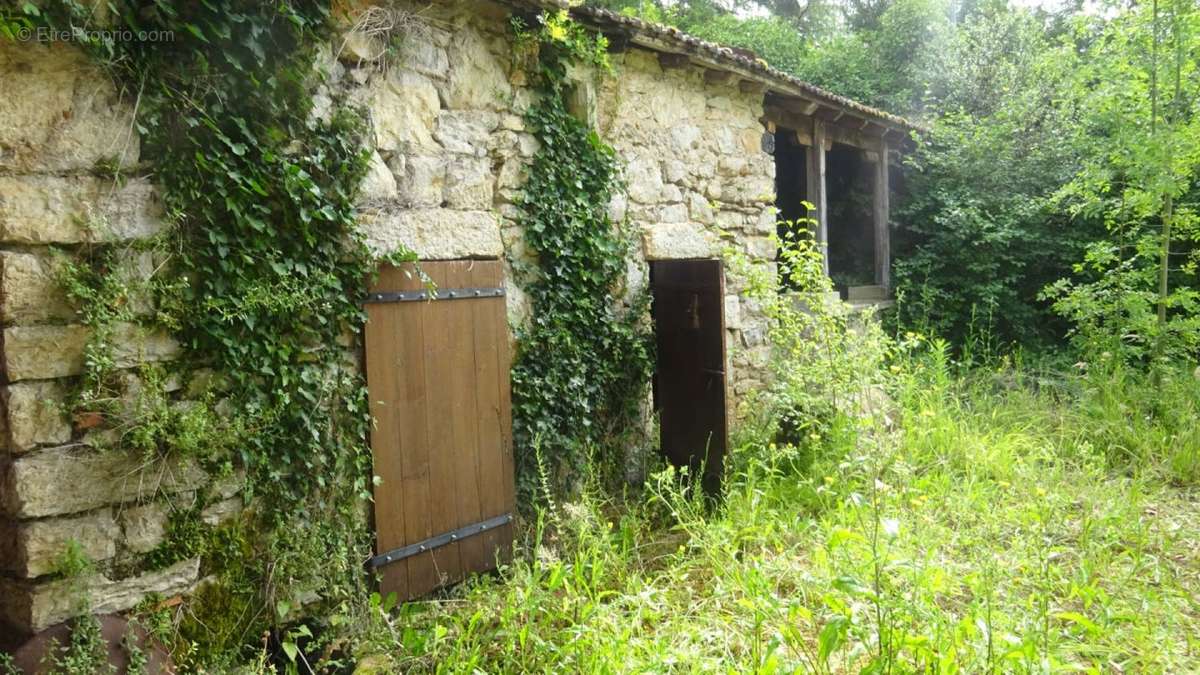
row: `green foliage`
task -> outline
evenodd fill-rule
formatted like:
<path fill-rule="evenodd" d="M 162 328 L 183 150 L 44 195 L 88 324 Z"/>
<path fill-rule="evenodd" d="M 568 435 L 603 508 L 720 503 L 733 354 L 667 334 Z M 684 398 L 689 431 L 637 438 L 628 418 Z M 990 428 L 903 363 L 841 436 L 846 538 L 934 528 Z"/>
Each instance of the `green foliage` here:
<path fill-rule="evenodd" d="M 805 466 L 790 461 L 801 449 L 783 443 L 736 449 L 745 460 L 727 480 L 725 503 L 716 510 L 682 488 L 672 471 L 652 476 L 643 502 L 617 504 L 593 482 L 580 499 L 543 514 L 516 560 L 496 579 L 479 579 L 447 601 L 409 606 L 393 626 L 391 660 L 408 672 L 876 672 L 892 673 L 1097 671 L 1190 672 L 1197 668 L 1192 582 L 1199 566 L 1191 551 L 1197 519 L 1190 492 L 1173 487 L 1160 456 L 1110 464 L 1095 429 L 1139 413 L 1092 407 L 1087 378 L 1011 364 L 988 371 L 967 370 L 953 363 L 947 344 L 913 338 L 887 369 L 894 429 L 879 438 L 873 424 L 822 438 Z M 1129 406 L 1153 393 L 1145 379 L 1114 396 Z M 1178 433 L 1192 430 L 1181 419 L 1170 423 Z"/>
<path fill-rule="evenodd" d="M 621 307 L 628 240 L 620 224 L 610 223 L 606 208 L 617 187 L 615 153 L 596 133 L 569 113 L 564 98 L 570 86 L 566 76 L 570 64 L 586 61 L 603 68 L 600 47 L 560 14 L 544 18 L 540 29 L 517 25 L 518 41 L 537 48 L 537 99 L 525 116 L 540 145 L 517 203 L 526 243 L 538 259 L 527 285 L 535 311 L 531 326 L 518 335 L 518 348 L 512 373 L 514 428 L 520 490 L 530 500 L 538 484 L 539 460 L 533 448 L 540 448 L 556 489 L 568 488 L 589 460 L 616 470 L 619 465 L 615 437 L 634 427 L 652 364 L 646 330 L 641 324 L 645 311 L 644 299 Z M 595 448 L 609 453 L 592 458 Z"/>
<path fill-rule="evenodd" d="M 64 549 L 56 558 L 53 565 L 53 574 L 65 579 L 76 579 L 94 571 L 95 565 L 77 540 L 72 538 L 68 540 Z"/>
<path fill-rule="evenodd" d="M 760 448 L 771 438 L 791 444 L 798 452 L 787 460 L 802 465 L 812 461 L 812 451 L 829 437 L 853 431 L 853 421 L 846 416 L 858 407 L 859 392 L 882 385 L 883 365 L 894 349 L 873 318 L 852 316 L 849 307 L 837 298 L 830 278 L 825 274 L 821 249 L 811 234 L 812 219 L 795 222 L 780 222 L 791 235 L 778 243 L 778 275 L 768 264 L 752 261 L 732 246 L 722 252 L 733 273 L 747 280 L 745 296 L 762 308 L 770 323 L 768 333 L 771 349 L 769 387 L 743 401 L 745 448 Z M 734 453 L 735 462 L 755 461 L 755 457 Z"/>
<path fill-rule="evenodd" d="M 1055 343 L 1066 328 L 1039 296 L 1044 286 L 1065 275 L 1102 230 L 1092 218 L 1071 218 L 1054 206 L 1053 193 L 1072 178 L 1082 160 L 1079 147 L 1071 141 L 1071 131 L 1077 123 L 1077 102 L 1065 96 L 1076 60 L 1072 46 L 1050 43 L 1041 20 L 1027 12 L 1003 8 L 975 13 L 957 30 L 946 51 L 938 55 L 936 73 L 930 85 L 933 106 L 944 111 L 931 125 L 931 131 L 909 159 L 907 194 L 895 211 L 902 224 L 896 247 L 904 254 L 895 267 L 900 321 L 905 327 L 942 336 L 961 346 L 982 332 L 1001 342 L 1037 346 Z"/>
<path fill-rule="evenodd" d="M 1078 173 L 1056 196 L 1069 214 L 1103 220 L 1107 235 L 1091 244 L 1073 279 L 1062 280 L 1046 292 L 1058 311 L 1074 322 L 1076 343 L 1089 356 L 1106 353 L 1121 360 L 1171 369 L 1200 355 L 1200 216 L 1195 205 L 1200 193 L 1200 118 L 1195 103 L 1200 95 L 1200 13 L 1192 2 L 1165 1 L 1137 7 L 1100 27 L 1081 24 L 1077 32 L 1094 35 L 1080 61 L 1073 85 L 1086 112 L 1071 141 L 1086 149 L 1086 160 Z"/>
<path fill-rule="evenodd" d="M 812 49 L 811 40 L 797 30 L 790 21 L 775 16 L 753 17 L 742 18 L 731 14 L 720 14 L 708 20 L 686 22 L 688 32 L 700 38 L 724 45 L 731 45 L 752 51 L 757 57 L 777 68 L 792 73 L 800 72 L 808 61 L 806 57 Z"/>
<path fill-rule="evenodd" d="M 215 474 L 242 466 L 247 478 L 244 493 L 251 507 L 235 529 L 204 527 L 195 508 L 175 511 L 165 546 L 148 556 L 148 565 L 163 565 L 198 553 L 216 578 L 198 598 L 194 614 L 212 622 L 179 630 L 198 667 L 207 662 L 235 663 L 240 648 L 274 623 L 275 599 L 317 598 L 331 606 L 354 602 L 367 583 L 358 563 L 370 546 L 360 507 L 369 495 L 370 458 L 365 439 L 370 420 L 362 376 L 345 358 L 361 331 L 364 282 L 376 267 L 356 228 L 354 202 L 367 163 L 362 116 L 340 104 L 327 117 L 314 114 L 311 95 L 323 77 L 313 65 L 317 49 L 328 40 L 329 3 L 169 2 L 144 3 L 121 0 L 108 4 L 112 29 L 171 31 L 174 42 L 107 41 L 102 33 L 82 45 L 137 98 L 137 129 L 162 191 L 171 227 L 151 252 L 154 271 L 149 280 L 114 271 L 136 252 L 115 244 L 86 247 L 64 273 L 65 284 L 93 333 L 77 407 L 99 416 L 117 432 L 118 446 L 154 457 L 193 456 Z M 172 373 L 142 368 L 135 383 L 116 369 L 112 344 L 121 323 L 168 331 L 184 345 L 185 355 Z M 91 9 L 69 0 L 25 12 L 32 20 L 63 28 L 88 24 Z M 189 385 L 185 393 L 169 393 L 168 380 Z"/>
<path fill-rule="evenodd" d="M 200 496 L 191 508 L 177 508 L 170 513 L 167 520 L 163 541 L 145 556 L 145 565 L 150 569 L 160 569 L 190 558 L 207 556 L 210 552 L 208 548 L 215 543 L 213 527 L 204 522 L 201 515 L 207 500 Z"/>
<path fill-rule="evenodd" d="M 89 615 L 73 620 L 70 625 L 70 641 L 65 645 L 52 645 L 44 662 L 45 672 L 49 675 L 115 675 L 115 668 L 109 663 L 107 645 L 101 633 L 101 625 L 99 619 Z"/>

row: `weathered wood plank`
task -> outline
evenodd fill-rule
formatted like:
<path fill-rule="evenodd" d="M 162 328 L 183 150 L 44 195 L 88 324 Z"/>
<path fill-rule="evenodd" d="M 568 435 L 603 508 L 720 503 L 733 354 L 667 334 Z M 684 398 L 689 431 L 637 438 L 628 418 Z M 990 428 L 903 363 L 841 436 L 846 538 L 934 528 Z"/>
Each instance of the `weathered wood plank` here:
<path fill-rule="evenodd" d="M 406 544 L 407 536 L 403 498 L 405 493 L 401 478 L 404 474 L 401 430 L 405 427 L 401 421 L 403 393 L 400 380 L 394 373 L 404 368 L 404 351 L 401 343 L 391 338 L 398 328 L 398 307 L 382 305 L 368 305 L 364 337 L 370 351 L 365 365 L 370 409 L 376 423 L 370 436 L 374 474 L 390 478 L 374 489 L 374 509 L 377 552 L 387 551 Z M 395 592 L 400 597 L 409 597 L 408 564 L 404 560 L 382 571 L 381 590 L 385 593 Z M 399 271 L 388 268 L 371 291 L 388 289 Z"/>
<path fill-rule="evenodd" d="M 474 350 L 473 373 L 476 383 L 477 464 L 481 520 L 512 512 L 508 500 L 514 478 L 510 467 L 505 461 L 505 453 L 508 449 L 505 439 L 504 408 L 501 399 L 501 391 L 508 379 L 507 365 L 502 369 L 502 352 L 507 352 L 507 340 L 505 303 L 502 298 L 471 302 Z M 479 535 L 486 558 L 477 572 L 495 565 L 497 553 L 511 547 L 511 524 Z M 478 288 L 503 285 L 503 272 L 500 262 L 488 262 L 474 266 L 470 283 Z"/>
<path fill-rule="evenodd" d="M 426 508 L 430 511 L 431 528 L 429 536 L 440 534 L 458 527 L 454 455 L 457 451 L 452 434 L 447 428 L 453 424 L 453 395 L 446 385 L 452 375 L 454 354 L 450 350 L 445 328 L 451 321 L 451 315 L 459 301 L 435 301 L 423 303 L 408 303 L 423 313 L 426 332 L 423 348 L 425 362 L 424 385 L 426 403 L 424 407 L 426 439 L 425 446 L 428 456 L 430 491 Z M 439 578 L 435 587 L 461 571 L 460 545 L 456 542 L 434 549 L 430 555 Z M 438 286 L 447 288 L 456 286 L 452 268 L 459 263 L 426 264 L 422 266 Z M 419 590 L 423 594 L 433 588 Z"/>
<path fill-rule="evenodd" d="M 454 529 L 480 522 L 484 519 L 480 506 L 478 415 L 476 409 L 476 391 L 481 383 L 477 381 L 475 369 L 476 347 L 474 339 L 474 304 L 494 302 L 483 298 L 442 302 L 446 309 L 446 320 L 443 337 L 447 344 L 448 367 L 449 377 L 439 385 L 445 387 L 450 398 L 450 418 L 445 421 L 445 431 L 449 431 L 452 463 L 453 490 L 457 515 L 449 529 Z M 459 580 L 468 572 L 486 569 L 487 559 L 480 536 L 465 538 L 459 543 L 460 567 L 450 578 L 451 582 Z M 473 268 L 482 263 L 464 262 L 448 263 L 446 287 L 465 288 L 475 287 Z"/>

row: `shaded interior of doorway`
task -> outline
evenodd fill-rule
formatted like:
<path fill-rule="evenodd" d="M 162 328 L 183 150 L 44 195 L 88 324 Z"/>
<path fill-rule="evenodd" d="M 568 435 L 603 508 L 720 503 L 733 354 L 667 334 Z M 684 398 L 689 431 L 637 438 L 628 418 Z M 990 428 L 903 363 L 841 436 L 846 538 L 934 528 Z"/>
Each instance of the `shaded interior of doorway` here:
<path fill-rule="evenodd" d="M 714 495 L 719 489 L 727 443 L 725 351 L 723 306 L 723 272 L 720 260 L 671 260 L 651 262 L 652 315 L 656 337 L 657 361 L 654 383 L 654 400 L 659 422 L 661 448 L 667 460 L 677 467 L 687 467 L 693 476 L 701 475 L 704 489 Z"/>
<path fill-rule="evenodd" d="M 862 150 L 849 145 L 834 143 L 825 154 L 826 208 L 829 274 L 837 290 L 845 297 L 850 287 L 867 286 L 875 283 L 875 245 L 873 211 L 874 169 L 872 163 L 867 161 Z M 779 127 L 775 136 L 777 235 L 784 241 L 801 234 L 812 237 L 815 233 L 811 220 L 817 218 L 817 211 L 809 210 L 804 203 L 814 204 L 820 198 L 810 193 L 813 188 L 811 147 L 793 130 Z M 779 269 L 784 288 L 792 287 L 786 266 L 782 261 Z"/>

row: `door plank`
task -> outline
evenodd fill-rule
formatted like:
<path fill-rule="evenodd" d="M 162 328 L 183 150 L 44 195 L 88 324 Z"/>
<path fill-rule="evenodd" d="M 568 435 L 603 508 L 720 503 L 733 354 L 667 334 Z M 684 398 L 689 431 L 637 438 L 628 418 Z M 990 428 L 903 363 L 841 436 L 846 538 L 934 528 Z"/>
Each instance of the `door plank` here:
<path fill-rule="evenodd" d="M 454 356 L 447 340 L 446 328 L 459 301 L 429 301 L 409 303 L 424 313 L 426 330 L 424 349 L 426 364 L 424 385 L 428 402 L 424 410 L 426 418 L 426 446 L 429 458 L 431 492 L 427 506 L 432 524 L 430 536 L 450 531 L 459 526 L 455 474 L 453 426 L 453 393 L 446 386 L 452 374 Z M 431 555 L 439 577 L 438 585 L 457 577 L 462 568 L 459 543 L 453 542 L 432 550 Z M 439 288 L 454 287 L 455 281 L 451 263 L 440 263 L 423 267 Z"/>
<path fill-rule="evenodd" d="M 501 389 L 503 381 L 507 380 L 507 370 L 500 371 L 501 356 L 499 350 L 506 349 L 507 331 L 497 331 L 503 324 L 495 319 L 498 313 L 502 320 L 506 313 L 504 299 L 490 299 L 483 301 L 471 301 L 474 351 L 474 376 L 479 385 L 475 389 L 476 402 L 477 442 L 477 464 L 481 518 L 485 519 L 508 513 L 506 484 L 512 483 L 511 472 L 506 472 L 504 457 L 506 449 L 502 419 Z M 485 557 L 477 571 L 494 567 L 499 549 L 506 545 L 511 533 L 509 525 L 479 534 Z M 503 285 L 502 267 L 498 261 L 475 265 L 471 272 L 471 287 L 493 287 Z M 509 535 L 505 534 L 504 528 L 509 528 Z"/>
<path fill-rule="evenodd" d="M 404 372 L 403 356 L 399 343 L 389 338 L 396 334 L 398 313 L 394 307 L 368 305 L 364 339 L 370 350 L 365 362 L 370 409 L 376 424 L 371 433 L 373 474 L 389 478 L 374 489 L 374 503 L 377 550 L 384 551 L 403 545 L 407 538 L 401 478 L 404 472 L 400 433 L 403 426 L 400 420 L 402 405 L 401 379 L 395 376 L 396 371 Z M 384 594 L 394 592 L 400 597 L 409 597 L 408 561 L 402 561 L 382 570 L 381 590 Z"/>
<path fill-rule="evenodd" d="M 475 378 L 475 364 L 476 352 L 473 323 L 474 305 L 488 301 L 481 298 L 440 301 L 447 309 L 445 336 L 451 361 L 448 365 L 449 378 L 440 385 L 446 388 L 451 398 L 450 418 L 446 426 L 451 438 L 451 457 L 453 461 L 456 518 L 453 529 L 481 522 L 478 455 L 479 451 L 478 416 L 476 410 L 476 391 L 479 385 Z M 460 568 L 453 579 L 457 580 L 468 572 L 484 569 L 485 561 L 482 538 L 474 535 L 459 542 Z M 472 286 L 474 261 L 448 263 L 446 287 L 464 288 Z"/>

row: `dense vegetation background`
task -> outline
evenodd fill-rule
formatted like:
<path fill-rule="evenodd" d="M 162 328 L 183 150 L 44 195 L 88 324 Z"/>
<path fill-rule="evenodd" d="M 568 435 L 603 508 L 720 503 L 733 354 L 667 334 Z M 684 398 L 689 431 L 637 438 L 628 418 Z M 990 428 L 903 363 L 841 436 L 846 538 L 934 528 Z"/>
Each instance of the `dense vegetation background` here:
<path fill-rule="evenodd" d="M 1042 347 L 1059 344 L 1069 333 L 1083 345 L 1144 360 L 1153 349 L 1196 349 L 1187 325 L 1195 314 L 1197 165 L 1200 34 L 1196 4 L 1187 0 L 1014 3 L 999 0 L 589 0 L 593 4 L 667 23 L 709 40 L 750 49 L 775 66 L 835 92 L 905 115 L 931 129 L 910 159 L 908 189 L 895 210 L 901 324 L 938 333 L 958 345 Z M 1161 285 L 1165 231 L 1171 240 L 1165 293 Z M 1167 317 L 1158 323 L 1160 298 Z"/>

